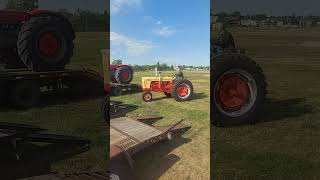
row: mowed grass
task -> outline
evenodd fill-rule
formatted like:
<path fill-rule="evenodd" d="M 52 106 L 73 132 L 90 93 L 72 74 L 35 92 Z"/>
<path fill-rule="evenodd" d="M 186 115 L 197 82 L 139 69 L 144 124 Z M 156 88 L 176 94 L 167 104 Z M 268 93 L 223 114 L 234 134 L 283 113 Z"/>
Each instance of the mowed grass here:
<path fill-rule="evenodd" d="M 137 105 L 139 108 L 135 111 L 128 114 L 129 117 L 154 116 L 160 116 L 165 117 L 154 125 L 170 125 L 184 119 L 186 124 L 190 124 L 192 127 L 190 130 L 183 134 L 181 138 L 174 139 L 173 141 L 165 141 L 147 148 L 134 156 L 136 174 L 141 179 L 210 179 L 210 125 L 209 121 L 210 107 L 209 109 L 210 97 L 209 72 L 189 72 L 185 71 L 184 74 L 193 84 L 195 94 L 193 100 L 186 102 L 177 102 L 171 98 L 165 98 L 164 94 L 160 93 L 153 93 L 154 101 L 147 103 L 142 100 L 141 93 L 135 94 L 129 94 L 119 97 L 112 97 L 112 100 L 115 100 L 130 104 Z M 134 75 L 134 82 L 141 84 L 141 76 L 154 76 L 153 72 L 136 72 Z M 163 72 L 162 76 L 171 75 L 173 72 Z"/>
<path fill-rule="evenodd" d="M 83 99 L 79 98 L 75 99 L 64 97 L 56 96 L 47 102 L 47 98 L 43 98 L 42 106 L 29 109 L 25 111 L 17 111 L 7 107 L 2 107 L 0 114 L 0 121 L 4 122 L 21 123 L 31 125 L 35 125 L 49 130 L 48 132 L 57 134 L 79 136 L 91 140 L 91 145 L 90 150 L 82 153 L 75 153 L 71 148 L 71 152 L 76 154 L 72 156 L 63 156 L 64 148 L 56 149 L 44 148 L 42 145 L 37 147 L 33 152 L 23 152 L 25 157 L 31 159 L 27 162 L 22 161 L 21 163 L 13 164 L 11 169 L 14 175 L 18 176 L 21 172 L 18 167 L 25 163 L 24 171 L 31 171 L 24 174 L 35 175 L 52 172 L 67 173 L 72 173 L 92 171 L 106 171 L 107 155 L 106 127 L 103 121 L 100 109 L 101 98 L 87 98 Z M 102 58 L 100 54 L 100 49 L 106 49 L 107 33 L 78 33 L 75 43 L 74 55 L 69 66 L 73 68 L 81 65 L 94 70 L 101 71 Z M 32 172 L 32 166 L 34 166 L 34 172 Z M 6 156 L 4 153 L 0 156 Z M 36 169 L 38 166 L 39 170 Z"/>
<path fill-rule="evenodd" d="M 305 30 L 291 30 L 268 32 L 250 32 L 242 31 L 234 32 L 235 40 L 239 47 L 247 49 L 249 55 L 257 61 L 263 68 L 269 82 L 267 101 L 256 125 L 248 125 L 235 127 L 221 128 L 212 128 L 214 136 L 212 139 L 215 151 L 213 160 L 214 166 L 213 173 L 216 179 L 232 179 L 238 176 L 247 179 L 288 179 L 320 179 L 320 146 L 319 142 L 320 136 L 320 115 L 319 111 L 320 99 L 320 33 L 318 29 L 307 29 Z"/>

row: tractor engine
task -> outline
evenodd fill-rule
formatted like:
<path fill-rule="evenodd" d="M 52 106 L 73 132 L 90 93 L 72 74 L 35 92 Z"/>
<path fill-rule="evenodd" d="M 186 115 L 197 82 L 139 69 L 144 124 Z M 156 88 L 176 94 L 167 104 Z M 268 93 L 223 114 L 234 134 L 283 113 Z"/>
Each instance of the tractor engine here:
<path fill-rule="evenodd" d="M 6 68 L 12 69 L 23 68 L 28 68 L 34 71 L 49 71 L 64 70 L 65 65 L 69 63 L 73 53 L 75 34 L 71 24 L 67 18 L 61 14 L 49 11 L 37 10 L 27 12 L 12 10 L 0 10 L 0 63 Z"/>
<path fill-rule="evenodd" d="M 133 69 L 128 65 L 117 64 L 113 64 L 111 65 L 110 66 L 110 70 L 111 80 L 113 83 L 126 84 L 130 84 L 133 78 Z"/>

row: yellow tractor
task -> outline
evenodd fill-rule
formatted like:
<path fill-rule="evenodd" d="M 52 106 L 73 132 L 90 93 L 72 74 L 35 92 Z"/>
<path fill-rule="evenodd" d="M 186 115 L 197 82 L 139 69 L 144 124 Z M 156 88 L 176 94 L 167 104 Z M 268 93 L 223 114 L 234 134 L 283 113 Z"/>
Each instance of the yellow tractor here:
<path fill-rule="evenodd" d="M 191 82 L 183 77 L 178 76 L 172 77 L 162 77 L 158 75 L 154 77 L 142 77 L 142 88 L 143 92 L 142 97 L 145 102 L 148 102 L 152 100 L 152 92 L 164 93 L 167 97 L 171 97 L 180 102 L 185 101 L 187 101 L 191 99 L 193 94 L 193 86 Z"/>

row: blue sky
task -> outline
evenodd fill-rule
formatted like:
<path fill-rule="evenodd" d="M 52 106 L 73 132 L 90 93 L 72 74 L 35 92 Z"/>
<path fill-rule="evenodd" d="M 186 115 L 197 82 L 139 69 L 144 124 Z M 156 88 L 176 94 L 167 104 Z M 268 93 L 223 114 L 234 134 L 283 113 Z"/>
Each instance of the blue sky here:
<path fill-rule="evenodd" d="M 155 64 L 156 62 L 180 65 L 209 65 L 210 35 L 210 0 L 110 0 L 111 16 L 111 32 L 110 36 L 111 42 L 111 59 L 122 59 L 124 64 Z"/>

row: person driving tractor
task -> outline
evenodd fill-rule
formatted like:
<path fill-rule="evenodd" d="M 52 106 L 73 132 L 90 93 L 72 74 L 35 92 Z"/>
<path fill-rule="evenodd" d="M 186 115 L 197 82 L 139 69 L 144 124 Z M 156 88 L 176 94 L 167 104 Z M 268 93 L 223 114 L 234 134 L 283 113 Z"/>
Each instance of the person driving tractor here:
<path fill-rule="evenodd" d="M 217 53 L 222 52 L 226 50 L 231 50 L 236 48 L 233 36 L 229 31 L 227 31 L 222 22 L 217 22 L 213 24 L 213 39 L 212 37 L 213 43 L 214 53 L 219 54 Z"/>
<path fill-rule="evenodd" d="M 175 73 L 175 75 L 176 79 L 183 78 L 184 78 L 183 72 L 182 72 L 180 68 L 179 67 Z"/>

